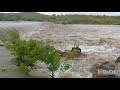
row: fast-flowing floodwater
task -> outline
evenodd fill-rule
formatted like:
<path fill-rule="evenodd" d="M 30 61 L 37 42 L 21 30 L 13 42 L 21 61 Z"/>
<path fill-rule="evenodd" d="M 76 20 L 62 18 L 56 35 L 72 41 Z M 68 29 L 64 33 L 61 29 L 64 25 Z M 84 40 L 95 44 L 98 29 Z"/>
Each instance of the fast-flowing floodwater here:
<path fill-rule="evenodd" d="M 9 31 L 17 31 L 21 33 L 21 34 L 23 33 L 28 34 L 26 33 L 31 33 L 33 31 L 39 30 L 43 28 L 45 26 L 43 25 L 47 25 L 45 23 L 37 22 L 10 22 L 12 21 L 8 22 L 5 21 L 1 22 L 0 23 L 0 38 L 6 38 L 6 33 Z M 27 74 L 27 76 L 20 72 L 18 68 L 13 64 L 11 62 L 11 57 L 10 52 L 5 49 L 4 47 L 0 47 L 0 78 L 24 78 L 24 77 L 28 78 L 33 76 L 28 76 Z"/>
<path fill-rule="evenodd" d="M 42 29 L 44 27 L 46 27 L 44 26 L 48 23 L 44 22 L 40 23 L 42 22 L 30 22 L 24 21 L 26 22 L 22 21 L 24 22 L 16 22 L 8 21 L 10 22 L 6 21 L 2 21 L 1 23 L 0 21 L 0 37 L 4 37 L 5 36 L 7 31 L 19 31 L 21 33 L 30 33 L 30 32 Z"/>
<path fill-rule="evenodd" d="M 43 22 L 0 22 L 0 36 L 3 37 L 6 33 L 6 31 L 12 30 L 16 30 L 20 32 L 23 39 L 30 39 L 30 38 L 34 39 L 43 40 L 48 42 L 55 46 L 57 49 L 62 50 L 71 50 L 71 49 L 76 43 L 81 48 L 82 52 L 83 53 L 87 55 L 88 56 L 79 60 L 75 60 L 71 62 L 72 66 L 73 66 L 70 70 L 66 72 L 68 76 L 72 77 L 78 77 L 83 78 L 92 77 L 90 70 L 90 69 L 94 63 L 100 63 L 106 61 L 112 61 L 116 60 L 119 55 L 120 57 L 120 25 L 93 25 L 75 24 L 65 24 L 67 25 L 60 24 L 56 24 L 45 22 L 41 23 Z M 0 48 L 0 52 L 2 52 L 2 54 L 0 56 L 0 66 L 9 61 L 10 60 L 10 56 L 8 52 L 4 48 L 4 51 L 2 47 L 2 51 Z M 56 77 L 61 77 L 57 74 L 60 74 L 59 70 L 57 73 L 56 71 Z M 24 76 L 18 73 L 17 73 L 19 77 L 24 77 Z M 13 76 L 8 73 L 8 76 L 5 77 L 9 77 Z M 0 74 L 0 77 L 2 77 L 5 75 Z M 13 77 L 17 75 L 13 72 L 12 73 L 14 74 Z M 2 72 L 0 71 L 0 73 L 4 73 Z M 66 77 L 68 77 L 67 76 L 63 76 Z"/>

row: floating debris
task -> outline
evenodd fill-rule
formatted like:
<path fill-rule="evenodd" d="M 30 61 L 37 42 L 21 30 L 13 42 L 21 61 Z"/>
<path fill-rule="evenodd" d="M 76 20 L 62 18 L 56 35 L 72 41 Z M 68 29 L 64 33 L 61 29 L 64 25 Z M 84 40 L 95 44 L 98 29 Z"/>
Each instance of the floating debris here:
<path fill-rule="evenodd" d="M 74 54 L 76 60 L 77 59 L 78 59 L 82 57 L 86 57 L 88 55 L 86 55 L 81 52 L 81 48 L 78 47 L 80 46 L 75 46 L 74 44 L 74 48 L 73 46 L 71 50 L 60 51 L 62 50 L 57 50 L 57 51 L 61 57 L 67 57 L 71 55 L 72 54 Z"/>

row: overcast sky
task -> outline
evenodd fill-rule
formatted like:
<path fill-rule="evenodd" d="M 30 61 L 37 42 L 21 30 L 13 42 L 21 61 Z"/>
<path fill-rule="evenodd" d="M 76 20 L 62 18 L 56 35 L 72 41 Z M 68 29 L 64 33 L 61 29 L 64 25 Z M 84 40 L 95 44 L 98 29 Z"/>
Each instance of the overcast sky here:
<path fill-rule="evenodd" d="M 69 14 L 78 14 L 82 15 L 80 14 L 91 15 L 102 15 L 115 16 L 120 16 L 120 12 L 37 12 L 43 14 L 50 15 L 54 14 L 59 15 L 64 14 L 62 15 Z M 4 12 L 5 13 L 10 13 L 12 12 Z M 17 12 L 13 12 L 12 13 L 16 13 Z M 3 12 L 2 12 L 2 13 L 3 13 Z"/>
<path fill-rule="evenodd" d="M 92 15 L 103 15 L 116 16 L 120 16 L 120 12 L 38 12 L 38 13 L 50 15 L 55 14 L 59 15 L 64 14 L 62 15 L 67 14 L 79 14 Z"/>

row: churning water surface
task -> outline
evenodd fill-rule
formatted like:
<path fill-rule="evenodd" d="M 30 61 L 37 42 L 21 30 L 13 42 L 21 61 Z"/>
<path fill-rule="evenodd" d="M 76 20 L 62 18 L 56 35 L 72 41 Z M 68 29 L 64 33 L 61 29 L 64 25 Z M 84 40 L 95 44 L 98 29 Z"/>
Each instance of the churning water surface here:
<path fill-rule="evenodd" d="M 13 30 L 18 31 L 22 34 L 22 37 L 26 39 L 29 38 L 33 38 L 48 41 L 52 42 L 53 44 L 56 48 L 64 51 L 65 50 L 71 50 L 75 43 L 80 47 L 83 53 L 87 55 L 88 56 L 81 61 L 76 61 L 79 63 L 74 63 L 73 67 L 79 68 L 83 71 L 75 72 L 74 74 L 80 77 L 85 77 L 86 73 L 87 70 L 89 74 L 90 73 L 89 70 L 90 68 L 94 63 L 106 61 L 111 61 L 116 60 L 119 55 L 120 57 L 120 25 L 93 25 L 75 24 L 71 25 L 67 24 L 66 25 L 58 24 L 53 24 L 46 22 L 0 22 L 0 37 L 5 37 L 7 31 Z M 11 59 L 10 54 L 5 48 L 1 47 L 0 48 L 0 77 L 25 77 L 24 75 L 18 72 L 2 72 L 1 70 L 3 65 L 4 65 L 10 61 Z M 82 74 L 84 76 L 79 76 Z"/>

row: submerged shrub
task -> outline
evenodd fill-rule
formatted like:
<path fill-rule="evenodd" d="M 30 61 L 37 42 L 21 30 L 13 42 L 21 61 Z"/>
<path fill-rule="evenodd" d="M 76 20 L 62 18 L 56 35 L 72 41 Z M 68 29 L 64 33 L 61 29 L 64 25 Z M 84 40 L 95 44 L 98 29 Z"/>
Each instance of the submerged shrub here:
<path fill-rule="evenodd" d="M 20 36 L 18 32 L 15 32 L 11 31 L 13 32 L 8 32 L 9 39 L 7 41 L 6 39 L 2 40 L 4 43 L 6 48 L 11 51 L 11 54 L 14 55 L 14 59 L 17 65 L 18 66 L 19 66 L 21 71 L 26 72 L 24 73 L 28 72 L 28 66 L 33 67 L 35 63 L 37 60 L 41 60 L 41 61 L 45 62 L 48 68 L 52 73 L 52 79 L 54 76 L 54 72 L 58 69 L 60 62 L 60 57 L 58 53 L 57 53 L 55 48 L 52 46 L 42 41 L 34 40 L 28 40 L 30 41 L 22 40 L 21 41 Z"/>

